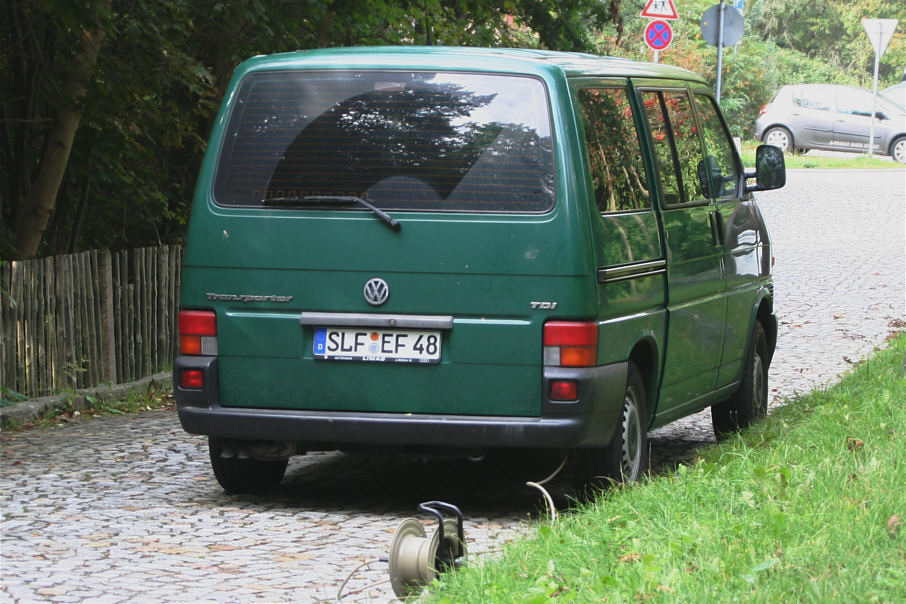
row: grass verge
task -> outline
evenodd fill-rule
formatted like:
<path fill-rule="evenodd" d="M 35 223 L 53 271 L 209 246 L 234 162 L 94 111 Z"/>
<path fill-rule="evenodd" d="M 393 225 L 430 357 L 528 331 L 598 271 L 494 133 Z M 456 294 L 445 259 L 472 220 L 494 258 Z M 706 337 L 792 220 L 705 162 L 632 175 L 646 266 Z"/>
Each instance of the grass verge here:
<path fill-rule="evenodd" d="M 11 422 L 2 426 L 2 431 L 18 431 L 77 422 L 96 417 L 161 410 L 175 409 L 175 402 L 171 389 L 162 387 L 159 383 L 153 382 L 146 388 L 135 389 L 122 397 L 97 397 L 89 395 L 81 395 L 75 392 L 63 397 L 58 405 L 44 417 L 23 423 Z M 74 404 L 78 400 L 82 401 L 79 405 Z"/>
<path fill-rule="evenodd" d="M 765 602 L 906 602 L 906 434 L 906 336 L 900 335 L 884 350 L 858 366 L 834 387 L 797 398 L 748 431 L 708 450 L 694 463 L 643 483 L 611 491 L 595 503 L 575 511 L 551 526 L 542 524 L 533 538 L 509 546 L 497 560 L 473 560 L 459 572 L 445 575 L 424 598 L 431 602 L 701 602 L 724 601 Z"/>
<path fill-rule="evenodd" d="M 785 153 L 785 166 L 789 169 L 888 169 L 904 168 L 903 164 L 891 161 L 889 157 L 881 156 L 876 156 L 869 158 L 867 154 L 853 157 L 849 154 L 841 154 L 837 156 L 820 156 L 809 154 L 795 154 Z M 753 142 L 744 142 L 742 146 L 741 157 L 743 165 L 751 169 L 755 167 L 755 149 L 759 143 Z"/>

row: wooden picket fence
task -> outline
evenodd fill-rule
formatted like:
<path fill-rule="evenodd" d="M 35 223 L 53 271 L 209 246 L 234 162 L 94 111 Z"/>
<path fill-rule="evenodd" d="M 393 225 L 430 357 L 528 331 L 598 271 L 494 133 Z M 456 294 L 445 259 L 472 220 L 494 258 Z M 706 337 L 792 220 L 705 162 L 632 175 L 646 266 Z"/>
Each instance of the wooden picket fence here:
<path fill-rule="evenodd" d="M 177 345 L 177 315 L 182 249 L 176 245 L 119 251 L 98 250 L 41 259 L 3 262 L 0 268 L 0 386 L 29 397 L 36 397 L 109 383 L 124 383 L 164 370 L 171 364 Z"/>

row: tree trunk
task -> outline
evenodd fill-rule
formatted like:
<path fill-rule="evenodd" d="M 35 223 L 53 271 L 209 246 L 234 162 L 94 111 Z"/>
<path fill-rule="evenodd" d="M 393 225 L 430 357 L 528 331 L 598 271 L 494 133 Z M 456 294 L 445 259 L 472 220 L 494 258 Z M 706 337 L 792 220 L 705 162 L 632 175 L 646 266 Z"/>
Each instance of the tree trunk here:
<path fill-rule="evenodd" d="M 29 258 L 35 254 L 41 241 L 50 216 L 53 212 L 58 191 L 67 166 L 74 138 L 82 116 L 82 105 L 88 83 L 92 77 L 105 31 L 98 25 L 94 31 L 83 30 L 78 52 L 73 60 L 73 66 L 63 90 L 63 105 L 56 118 L 54 126 L 49 133 L 37 175 L 30 188 L 25 206 L 19 217 L 14 237 L 15 254 L 18 259 Z M 100 2 L 104 9 L 109 9 L 110 1 Z"/>

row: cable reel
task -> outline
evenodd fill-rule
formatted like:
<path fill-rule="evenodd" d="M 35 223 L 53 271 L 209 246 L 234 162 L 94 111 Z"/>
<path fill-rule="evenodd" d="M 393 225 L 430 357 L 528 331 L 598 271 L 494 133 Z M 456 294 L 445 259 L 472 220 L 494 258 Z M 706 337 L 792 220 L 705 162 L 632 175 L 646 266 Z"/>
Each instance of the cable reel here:
<path fill-rule="evenodd" d="M 391 585 L 397 597 L 403 599 L 415 595 L 426 585 L 435 579 L 438 573 L 457 568 L 465 564 L 466 552 L 462 514 L 456 506 L 438 501 L 420 503 L 418 509 L 435 517 L 438 523 L 437 530 L 429 537 L 420 523 L 415 518 L 406 518 L 396 529 L 391 544 L 389 558 L 389 569 Z"/>

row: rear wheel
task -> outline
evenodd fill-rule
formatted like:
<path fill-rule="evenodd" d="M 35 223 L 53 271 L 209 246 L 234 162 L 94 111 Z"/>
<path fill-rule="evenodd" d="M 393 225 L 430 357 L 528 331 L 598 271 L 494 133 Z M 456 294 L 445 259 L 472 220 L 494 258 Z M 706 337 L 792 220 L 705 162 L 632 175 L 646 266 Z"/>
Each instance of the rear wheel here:
<path fill-rule="evenodd" d="M 763 134 L 763 142 L 770 145 L 775 146 L 785 152 L 793 152 L 793 137 L 788 129 L 781 127 L 771 127 Z"/>
<path fill-rule="evenodd" d="M 906 136 L 902 136 L 894 140 L 890 148 L 891 155 L 897 162 L 906 163 Z"/>
<path fill-rule="evenodd" d="M 744 428 L 767 414 L 768 375 L 769 361 L 766 334 L 760 322 L 756 321 L 754 326 L 747 353 L 740 386 L 736 393 L 727 400 L 712 406 L 712 422 L 715 435 L 720 438 Z"/>
<path fill-rule="evenodd" d="M 219 483 L 227 493 L 261 493 L 276 488 L 282 479 L 288 463 L 288 459 L 269 461 L 260 460 L 251 457 L 241 458 L 234 452 L 227 451 L 228 456 L 224 456 L 224 440 L 216 437 L 209 437 L 209 451 L 212 468 Z"/>
<path fill-rule="evenodd" d="M 630 361 L 628 369 L 627 382 L 620 419 L 609 445 L 602 448 L 585 448 L 577 450 L 577 462 L 575 472 L 576 485 L 580 492 L 587 493 L 602 490 L 614 483 L 623 482 L 631 482 L 639 480 L 647 468 L 648 460 L 647 426 L 648 422 L 647 407 L 647 398 L 641 374 L 635 365 Z"/>

